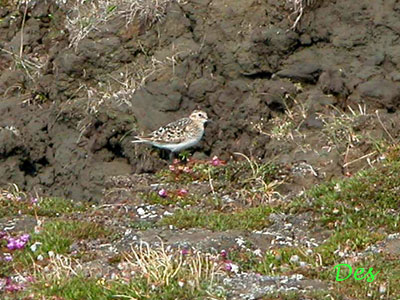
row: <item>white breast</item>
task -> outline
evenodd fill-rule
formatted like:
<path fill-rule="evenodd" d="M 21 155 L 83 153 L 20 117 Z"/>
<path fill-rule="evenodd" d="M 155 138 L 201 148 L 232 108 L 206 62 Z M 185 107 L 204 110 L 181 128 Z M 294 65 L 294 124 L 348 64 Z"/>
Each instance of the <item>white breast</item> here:
<path fill-rule="evenodd" d="M 194 139 L 191 139 L 181 143 L 171 144 L 156 144 L 155 142 L 154 146 L 165 149 L 167 149 L 173 152 L 178 152 L 184 149 L 185 149 L 189 148 L 197 144 L 200 140 L 202 136 L 200 136 Z"/>

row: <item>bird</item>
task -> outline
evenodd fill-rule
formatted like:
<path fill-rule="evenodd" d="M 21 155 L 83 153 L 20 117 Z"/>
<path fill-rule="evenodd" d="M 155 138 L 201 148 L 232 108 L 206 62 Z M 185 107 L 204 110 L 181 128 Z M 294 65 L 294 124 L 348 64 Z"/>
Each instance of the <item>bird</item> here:
<path fill-rule="evenodd" d="M 187 117 L 185 117 L 161 127 L 147 135 L 135 136 L 136 140 L 132 141 L 132 143 L 145 143 L 162 149 L 166 149 L 170 151 L 170 161 L 175 153 L 191 147 L 195 145 L 200 141 L 204 134 L 204 124 L 210 121 L 206 113 L 201 110 L 195 110 Z"/>

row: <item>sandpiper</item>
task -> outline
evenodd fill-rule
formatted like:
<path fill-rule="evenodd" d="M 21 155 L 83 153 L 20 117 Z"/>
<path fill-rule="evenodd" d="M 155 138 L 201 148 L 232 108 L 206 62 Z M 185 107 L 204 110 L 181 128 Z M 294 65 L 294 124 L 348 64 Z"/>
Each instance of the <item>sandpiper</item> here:
<path fill-rule="evenodd" d="M 137 140 L 131 141 L 134 143 L 146 143 L 162 149 L 166 149 L 171 151 L 170 160 L 174 153 L 175 153 L 193 146 L 197 144 L 201 139 L 204 133 L 204 124 L 209 121 L 206 112 L 199 110 L 194 110 L 189 116 L 163 126 L 149 134 L 135 137 Z"/>

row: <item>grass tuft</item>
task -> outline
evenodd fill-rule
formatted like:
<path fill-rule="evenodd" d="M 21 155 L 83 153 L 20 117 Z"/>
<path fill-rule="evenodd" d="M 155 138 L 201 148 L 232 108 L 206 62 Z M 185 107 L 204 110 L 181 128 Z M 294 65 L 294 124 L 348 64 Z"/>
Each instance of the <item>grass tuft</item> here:
<path fill-rule="evenodd" d="M 258 230 L 267 227 L 269 223 L 268 215 L 274 210 L 269 206 L 258 206 L 260 207 L 249 208 L 239 211 L 231 213 L 213 212 L 207 212 L 193 209 L 193 210 L 182 209 L 177 211 L 171 216 L 164 217 L 159 223 L 161 225 L 172 225 L 178 228 L 204 228 L 212 230 Z"/>

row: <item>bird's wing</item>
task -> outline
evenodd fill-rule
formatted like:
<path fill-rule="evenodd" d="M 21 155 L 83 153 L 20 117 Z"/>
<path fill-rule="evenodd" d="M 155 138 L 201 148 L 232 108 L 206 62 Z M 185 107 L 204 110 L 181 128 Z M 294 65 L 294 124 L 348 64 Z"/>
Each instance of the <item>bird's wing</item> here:
<path fill-rule="evenodd" d="M 164 126 L 163 126 L 149 134 L 149 136 L 141 137 L 145 139 L 150 139 L 154 141 L 167 142 L 174 143 L 178 143 L 182 142 L 185 138 L 185 133 L 188 126 L 193 121 L 189 118 L 183 118 Z"/>

